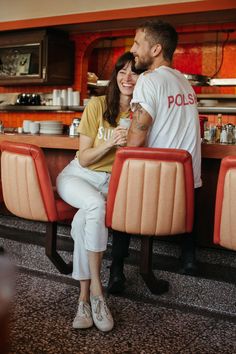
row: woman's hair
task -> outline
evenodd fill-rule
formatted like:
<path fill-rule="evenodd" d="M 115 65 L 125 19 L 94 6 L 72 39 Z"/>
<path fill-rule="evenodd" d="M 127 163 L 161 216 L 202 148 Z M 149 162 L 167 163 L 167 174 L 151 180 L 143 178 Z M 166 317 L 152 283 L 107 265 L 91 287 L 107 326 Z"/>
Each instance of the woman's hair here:
<path fill-rule="evenodd" d="M 135 73 L 139 74 L 143 71 L 135 69 L 135 63 L 133 54 L 129 52 L 125 52 L 124 54 L 119 57 L 116 63 L 111 76 L 106 92 L 106 109 L 103 116 L 105 120 L 106 120 L 113 126 L 117 126 L 116 119 L 120 111 L 120 91 L 117 82 L 117 75 L 119 71 L 123 68 L 124 68 L 127 63 L 131 63 L 132 71 Z"/>
<path fill-rule="evenodd" d="M 144 31 L 146 40 L 150 43 L 151 47 L 152 46 L 158 43 L 162 46 L 163 54 L 164 59 L 168 61 L 172 61 L 172 59 L 173 55 L 178 43 L 178 35 L 174 27 L 170 24 L 166 22 L 159 20 L 148 20 L 139 26 L 137 29 L 140 30 Z"/>

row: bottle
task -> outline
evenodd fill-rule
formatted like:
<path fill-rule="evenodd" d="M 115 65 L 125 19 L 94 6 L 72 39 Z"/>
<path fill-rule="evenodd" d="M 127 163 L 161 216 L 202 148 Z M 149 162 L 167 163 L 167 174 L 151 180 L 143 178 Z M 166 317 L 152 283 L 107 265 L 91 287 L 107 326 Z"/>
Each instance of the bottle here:
<path fill-rule="evenodd" d="M 75 124 L 73 123 L 72 122 L 69 128 L 69 134 L 70 136 L 74 136 L 75 134 Z"/>
<path fill-rule="evenodd" d="M 78 136 L 79 134 L 78 130 L 80 122 L 80 119 L 76 117 L 73 119 L 74 129 L 74 135 Z"/>
<path fill-rule="evenodd" d="M 218 114 L 217 118 L 218 122 L 216 126 L 216 133 L 215 142 L 218 143 L 220 142 L 220 137 L 222 130 L 222 114 Z"/>

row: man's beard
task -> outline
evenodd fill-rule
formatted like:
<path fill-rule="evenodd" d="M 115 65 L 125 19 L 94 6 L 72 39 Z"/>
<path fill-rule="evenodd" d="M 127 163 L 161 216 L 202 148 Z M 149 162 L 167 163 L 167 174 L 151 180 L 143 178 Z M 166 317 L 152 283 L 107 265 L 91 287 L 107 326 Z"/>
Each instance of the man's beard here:
<path fill-rule="evenodd" d="M 145 58 L 145 61 L 144 59 L 136 61 L 135 62 L 135 68 L 139 70 L 146 70 L 150 68 L 153 62 L 152 58 Z"/>

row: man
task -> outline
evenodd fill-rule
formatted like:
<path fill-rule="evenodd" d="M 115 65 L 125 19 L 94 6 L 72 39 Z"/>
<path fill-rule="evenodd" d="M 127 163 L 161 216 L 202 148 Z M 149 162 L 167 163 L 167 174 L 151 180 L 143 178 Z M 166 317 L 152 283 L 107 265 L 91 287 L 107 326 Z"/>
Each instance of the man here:
<path fill-rule="evenodd" d="M 190 152 L 192 156 L 195 188 L 201 187 L 201 144 L 199 120 L 198 116 L 196 95 L 193 89 L 184 76 L 178 71 L 171 68 L 172 58 L 178 42 L 178 36 L 176 31 L 170 24 L 160 21 L 147 21 L 135 31 L 136 33 L 131 51 L 135 57 L 135 67 L 139 69 L 146 68 L 149 70 L 140 75 L 135 87 L 131 104 L 132 111 L 134 112 L 131 126 L 128 135 L 127 146 L 142 146 L 185 149 Z M 124 291 L 125 277 L 123 271 L 124 257 L 128 256 L 129 237 L 118 232 L 114 232 L 112 251 L 112 258 L 113 258 L 108 289 L 109 293 L 118 293 Z M 195 270 L 195 250 L 192 236 L 182 243 L 182 253 L 184 272 L 189 274 Z"/>

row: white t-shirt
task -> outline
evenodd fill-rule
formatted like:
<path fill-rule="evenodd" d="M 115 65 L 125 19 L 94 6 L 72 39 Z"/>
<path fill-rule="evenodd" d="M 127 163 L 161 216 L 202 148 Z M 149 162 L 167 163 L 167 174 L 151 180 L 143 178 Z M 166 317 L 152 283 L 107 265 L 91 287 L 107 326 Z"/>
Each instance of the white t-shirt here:
<path fill-rule="evenodd" d="M 133 98 L 131 102 L 132 109 L 134 109 L 134 103 L 138 103 L 149 113 L 153 120 L 152 126 L 149 132 L 147 143 L 147 147 L 174 148 L 187 150 L 192 156 L 194 180 L 194 185 L 196 189 L 202 185 L 201 176 L 201 146 L 200 127 L 197 106 L 197 100 L 195 92 L 183 74 L 176 70 L 166 66 L 162 66 L 154 70 L 146 72 L 140 75 L 136 84 L 133 94 Z"/>

